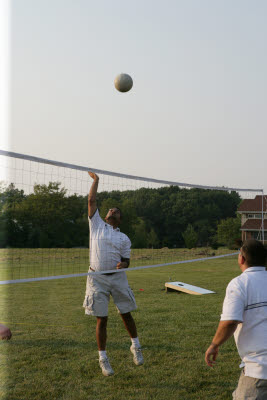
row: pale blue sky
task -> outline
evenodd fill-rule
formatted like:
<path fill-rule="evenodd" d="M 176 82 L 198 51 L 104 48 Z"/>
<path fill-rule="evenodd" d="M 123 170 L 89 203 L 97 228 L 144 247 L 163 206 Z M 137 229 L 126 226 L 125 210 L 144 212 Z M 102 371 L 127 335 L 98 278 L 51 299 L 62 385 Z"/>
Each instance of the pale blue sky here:
<path fill-rule="evenodd" d="M 11 18 L 11 126 L 8 150 L 80 165 L 161 179 L 201 184 L 259 188 L 264 187 L 267 193 L 267 151 L 267 48 L 267 2 L 259 0 L 138 0 L 134 1 L 124 0 L 12 0 Z M 116 91 L 113 85 L 114 78 L 120 71 L 132 75 L 134 85 L 131 92 L 123 94 Z"/>

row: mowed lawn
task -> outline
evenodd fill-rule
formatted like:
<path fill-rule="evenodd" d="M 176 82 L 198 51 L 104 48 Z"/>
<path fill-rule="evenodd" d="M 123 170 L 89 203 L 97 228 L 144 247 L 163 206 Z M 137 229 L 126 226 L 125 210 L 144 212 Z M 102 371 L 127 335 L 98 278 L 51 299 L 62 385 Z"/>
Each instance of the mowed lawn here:
<path fill-rule="evenodd" d="M 175 399 L 184 400 L 230 399 L 239 375 L 239 359 L 233 339 L 222 346 L 215 369 L 208 368 L 204 361 L 204 353 L 212 338 L 219 320 L 223 300 L 227 283 L 240 273 L 235 256 L 221 259 L 128 272 L 129 283 L 135 293 L 138 309 L 134 314 L 146 364 L 137 368 L 132 361 L 132 356 L 129 350 L 130 340 L 112 301 L 110 307 L 107 350 L 115 375 L 111 377 L 103 377 L 98 364 L 98 355 L 95 340 L 95 319 L 84 315 L 82 304 L 84 296 L 86 277 L 0 286 L 0 319 L 12 328 L 13 336 L 10 342 L 0 342 L 0 398 L 7 400 L 119 400 Z M 167 294 L 164 289 L 164 282 L 177 280 L 216 291 L 216 294 L 197 296 L 173 292 Z"/>

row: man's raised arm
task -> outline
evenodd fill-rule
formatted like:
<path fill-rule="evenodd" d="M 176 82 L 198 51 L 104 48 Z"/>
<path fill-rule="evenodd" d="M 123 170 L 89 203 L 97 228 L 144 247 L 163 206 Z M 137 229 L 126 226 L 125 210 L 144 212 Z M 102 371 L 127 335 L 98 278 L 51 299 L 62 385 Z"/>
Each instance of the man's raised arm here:
<path fill-rule="evenodd" d="M 92 187 L 91 185 L 90 191 L 88 197 L 88 214 L 89 218 L 91 218 L 97 210 L 96 197 L 98 186 L 99 179 L 98 175 L 92 172 L 88 172 L 88 173 L 93 180 Z"/>

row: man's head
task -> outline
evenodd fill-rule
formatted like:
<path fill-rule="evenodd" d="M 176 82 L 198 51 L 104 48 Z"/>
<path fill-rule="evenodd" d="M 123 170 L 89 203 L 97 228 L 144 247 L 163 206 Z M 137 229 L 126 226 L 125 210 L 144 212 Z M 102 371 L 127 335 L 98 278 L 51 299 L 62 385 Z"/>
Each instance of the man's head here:
<path fill-rule="evenodd" d="M 122 214 L 121 210 L 117 207 L 114 207 L 109 209 L 107 214 L 105 218 L 106 222 L 113 226 L 118 226 L 121 222 L 122 218 Z"/>
<path fill-rule="evenodd" d="M 267 250 L 261 242 L 257 240 L 251 239 L 245 241 L 242 246 L 238 257 L 238 262 L 241 269 L 250 267 L 255 266 L 266 266 L 267 256 Z"/>

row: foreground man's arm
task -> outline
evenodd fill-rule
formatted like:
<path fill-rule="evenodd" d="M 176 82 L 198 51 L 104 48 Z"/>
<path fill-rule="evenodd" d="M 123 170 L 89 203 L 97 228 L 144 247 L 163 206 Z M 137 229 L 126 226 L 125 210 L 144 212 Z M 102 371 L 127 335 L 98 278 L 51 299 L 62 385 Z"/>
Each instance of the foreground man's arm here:
<path fill-rule="evenodd" d="M 213 339 L 211 344 L 207 350 L 205 354 L 205 360 L 207 364 L 207 365 L 211 367 L 215 365 L 217 356 L 219 351 L 219 346 L 221 345 L 229 339 L 234 333 L 240 321 L 220 321 L 215 335 Z"/>

